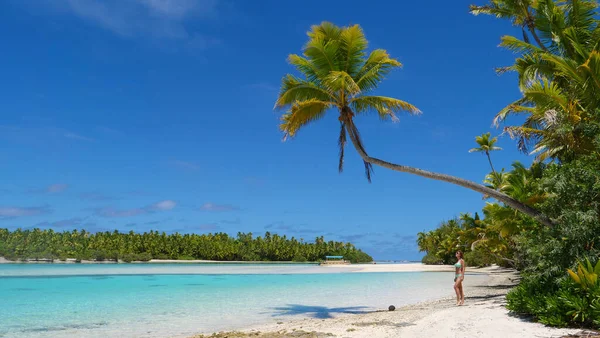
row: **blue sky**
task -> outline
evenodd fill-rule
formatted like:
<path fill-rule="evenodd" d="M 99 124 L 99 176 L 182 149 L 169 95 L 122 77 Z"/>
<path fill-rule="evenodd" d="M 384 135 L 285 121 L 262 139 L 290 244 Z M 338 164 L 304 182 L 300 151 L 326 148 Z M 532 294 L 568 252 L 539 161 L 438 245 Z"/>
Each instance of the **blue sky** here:
<path fill-rule="evenodd" d="M 484 204 L 479 194 L 454 186 L 376 167 L 372 185 L 366 181 L 359 156 L 349 147 L 344 174 L 337 173 L 337 118 L 334 112 L 284 144 L 277 126 L 280 113 L 272 110 L 281 76 L 294 71 L 286 62 L 287 54 L 300 52 L 310 25 L 326 20 L 340 25 L 361 24 L 373 48 L 385 48 L 405 66 L 389 76 L 378 92 L 409 101 L 424 111 L 420 117 L 400 116 L 400 123 L 382 122 L 374 116 L 359 117 L 357 121 L 369 153 L 385 160 L 480 181 L 490 169 L 484 155 L 468 153 L 475 136 L 484 132 L 502 133 L 490 125 L 495 112 L 520 95 L 513 75 L 496 76 L 493 68 L 510 64 L 515 56 L 497 47 L 500 36 L 517 32 L 508 22 L 468 15 L 468 1 L 426 2 L 391 1 L 380 7 L 365 5 L 364 1 L 289 1 L 155 0 L 11 0 L 0 3 L 0 36 L 3 43 L 0 61 L 4 81 L 0 82 L 0 227 L 11 229 L 33 227 L 63 229 L 188 232 L 274 232 L 308 240 L 323 234 L 328 239 L 350 241 L 379 259 L 420 259 L 414 235 L 460 213 L 478 211 Z M 505 149 L 492 155 L 499 169 L 518 159 L 529 164 L 530 158 L 518 153 L 514 141 L 503 135 L 498 144 Z"/>

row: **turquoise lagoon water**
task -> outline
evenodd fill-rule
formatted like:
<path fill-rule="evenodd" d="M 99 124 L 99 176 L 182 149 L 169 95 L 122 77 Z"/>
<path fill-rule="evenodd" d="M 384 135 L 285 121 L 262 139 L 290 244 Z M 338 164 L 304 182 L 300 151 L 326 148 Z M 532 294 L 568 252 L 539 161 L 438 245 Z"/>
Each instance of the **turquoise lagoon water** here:
<path fill-rule="evenodd" d="M 448 273 L 421 272 L 377 273 L 352 273 L 353 267 L 332 270 L 309 265 L 246 265 L 142 264 L 138 265 L 20 264 L 2 264 L 0 270 L 0 337 L 185 337 L 193 334 L 235 329 L 257 324 L 306 317 L 325 318 L 384 309 L 393 304 L 397 306 L 452 295 L 452 276 Z"/>

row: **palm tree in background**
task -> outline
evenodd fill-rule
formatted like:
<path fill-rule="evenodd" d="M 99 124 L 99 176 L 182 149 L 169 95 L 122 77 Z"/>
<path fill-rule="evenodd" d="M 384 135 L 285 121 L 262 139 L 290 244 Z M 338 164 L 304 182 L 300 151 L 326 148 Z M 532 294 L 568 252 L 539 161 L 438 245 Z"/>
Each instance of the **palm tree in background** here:
<path fill-rule="evenodd" d="M 502 150 L 502 148 L 494 146 L 497 141 L 497 137 L 490 138 L 491 134 L 489 132 L 476 137 L 476 142 L 480 147 L 470 149 L 469 152 L 480 152 L 485 153 L 488 159 L 492 172 L 496 177 L 497 173 L 494 168 L 491 160 L 490 153 L 492 151 Z"/>
<path fill-rule="evenodd" d="M 293 54 L 287 59 L 304 76 L 301 78 L 290 74 L 284 75 L 275 108 L 288 110 L 282 115 L 280 128 L 284 134 L 284 140 L 295 136 L 300 129 L 309 124 L 324 117 L 327 112 L 334 109 L 339 113 L 340 130 L 338 140 L 339 148 L 339 171 L 343 171 L 344 149 L 348 137 L 363 160 L 367 178 L 370 182 L 373 164 L 397 171 L 409 173 L 432 179 L 453 183 L 492 197 L 519 211 L 536 218 L 545 225 L 552 226 L 553 222 L 539 211 L 516 200 L 507 195 L 477 183 L 449 175 L 431 172 L 412 167 L 390 163 L 368 155 L 354 120 L 356 115 L 374 112 L 383 120 L 397 120 L 396 114 L 402 112 L 417 114 L 421 113 L 415 106 L 398 99 L 371 94 L 389 72 L 402 66 L 383 49 L 376 49 L 367 55 L 368 43 L 360 26 L 339 27 L 327 22 L 312 27 L 308 34 L 309 39 L 303 49 L 303 56 Z"/>

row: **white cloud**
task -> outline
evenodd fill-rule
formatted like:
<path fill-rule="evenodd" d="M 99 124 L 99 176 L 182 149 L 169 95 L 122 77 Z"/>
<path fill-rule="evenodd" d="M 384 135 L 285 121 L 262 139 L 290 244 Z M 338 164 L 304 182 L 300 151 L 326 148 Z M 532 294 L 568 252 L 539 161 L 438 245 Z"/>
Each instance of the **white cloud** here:
<path fill-rule="evenodd" d="M 181 169 L 195 171 L 200 169 L 200 167 L 198 164 L 191 162 L 179 160 L 175 160 L 171 161 L 171 163 L 172 165 L 177 167 Z"/>
<path fill-rule="evenodd" d="M 171 200 L 163 200 L 165 201 L 161 201 L 154 204 L 150 207 L 153 210 L 169 210 L 173 209 L 176 205 L 176 202 Z"/>
<path fill-rule="evenodd" d="M 70 132 L 66 132 L 64 135 L 64 137 L 68 138 L 82 141 L 93 142 L 94 140 L 94 139 L 83 136 Z"/>
<path fill-rule="evenodd" d="M 238 210 L 241 209 L 237 206 L 227 204 L 223 204 L 205 203 L 199 209 L 203 211 L 231 211 Z"/>
<path fill-rule="evenodd" d="M 144 207 L 138 208 L 122 209 L 118 209 L 111 207 L 99 208 L 94 210 L 96 215 L 109 218 L 130 217 L 151 213 L 159 211 L 166 211 L 174 209 L 176 205 L 176 202 L 171 200 L 164 200 Z"/>
<path fill-rule="evenodd" d="M 154 13 L 174 19 L 180 19 L 184 17 L 195 13 L 206 14 L 210 14 L 214 13 L 217 4 L 217 0 L 138 0 L 136 1 L 144 5 Z"/>
<path fill-rule="evenodd" d="M 10 219 L 20 217 L 41 215 L 50 213 L 51 211 L 47 206 L 35 207 L 24 207 L 4 206 L 0 206 L 0 219 Z"/>
<path fill-rule="evenodd" d="M 117 209 L 110 207 L 102 208 L 96 210 L 96 215 L 103 217 L 107 217 L 111 218 L 116 217 L 130 217 L 140 215 L 148 212 L 146 210 L 141 208 L 123 209 Z"/>
<path fill-rule="evenodd" d="M 58 184 L 53 184 L 43 188 L 37 189 L 31 189 L 27 191 L 28 193 L 43 194 L 54 194 L 63 192 L 68 189 L 69 185 L 61 183 L 56 183 Z"/>
<path fill-rule="evenodd" d="M 55 184 L 48 186 L 45 190 L 45 192 L 50 193 L 57 193 L 65 191 L 68 187 L 68 185 L 66 184 Z"/>
<path fill-rule="evenodd" d="M 60 140 L 66 138 L 71 140 L 91 142 L 95 141 L 94 139 L 60 128 L 48 126 L 16 126 L 0 125 L 0 137 L 6 138 L 11 141 L 21 142 L 46 144 L 50 141 Z"/>
<path fill-rule="evenodd" d="M 52 6 L 72 14 L 86 21 L 101 27 L 123 37 L 148 36 L 162 38 L 188 38 L 190 34 L 183 23 L 187 18 L 214 16 L 217 12 L 218 0 L 213 0 L 57 0 L 49 2 Z"/>
<path fill-rule="evenodd" d="M 45 222 L 39 223 L 35 226 L 46 227 L 62 228 L 69 227 L 73 227 L 81 225 L 84 220 L 84 219 L 77 217 L 73 218 L 52 222 Z"/>
<path fill-rule="evenodd" d="M 94 201 L 105 201 L 117 199 L 114 197 L 110 196 L 100 193 L 93 192 L 89 192 L 87 193 L 83 193 L 79 195 L 79 198 L 83 200 Z"/>

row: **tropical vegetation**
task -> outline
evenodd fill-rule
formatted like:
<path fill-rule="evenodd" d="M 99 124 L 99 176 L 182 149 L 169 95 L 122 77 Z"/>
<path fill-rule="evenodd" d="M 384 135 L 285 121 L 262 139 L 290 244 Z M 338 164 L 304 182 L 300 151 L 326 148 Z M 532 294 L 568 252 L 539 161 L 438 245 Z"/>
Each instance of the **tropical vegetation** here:
<path fill-rule="evenodd" d="M 51 229 L 43 230 L 37 228 L 30 230 L 16 230 L 0 229 L 0 256 L 12 260 L 36 259 L 63 260 L 74 257 L 77 261 L 86 260 L 102 261 L 107 260 L 130 262 L 135 261 L 147 261 L 151 259 L 195 259 L 229 261 L 320 261 L 327 255 L 341 255 L 352 262 L 371 262 L 373 258 L 350 243 L 327 241 L 321 236 L 315 238 L 314 242 L 306 242 L 302 239 L 290 238 L 266 232 L 264 236 L 255 236 L 251 233 L 239 233 L 234 238 L 225 233 L 205 234 L 184 234 L 174 233 L 168 235 L 164 232 L 153 231 L 141 233 L 122 233 L 117 231 L 92 233 L 82 230 L 56 232 Z"/>
<path fill-rule="evenodd" d="M 530 167 L 516 161 L 509 170 L 492 171 L 482 180 L 489 188 L 502 192 L 544 214 L 552 220 L 553 226 L 547 227 L 528 215 L 516 212 L 505 203 L 489 195 L 480 215 L 463 213 L 460 217 L 441 222 L 439 228 L 418 234 L 419 249 L 426 253 L 423 261 L 430 264 L 453 263 L 451 252 L 459 249 L 464 251 L 467 265 L 488 265 L 494 263 L 519 269 L 522 277 L 518 286 L 507 294 L 508 307 L 512 312 L 532 316 L 546 325 L 600 328 L 600 210 L 600 25 L 597 1 L 585 0 L 491 0 L 488 4 L 470 6 L 474 15 L 485 14 L 508 20 L 522 29 L 522 38 L 507 35 L 501 38 L 501 46 L 515 52 L 517 56 L 513 65 L 497 69 L 499 73 L 512 72 L 517 74 L 522 97 L 500 110 L 494 119 L 494 124 L 503 129 L 503 133 L 516 140 L 517 148 L 533 157 Z M 485 134 L 476 139 L 478 147 L 473 150 L 489 154 L 493 141 Z"/>

